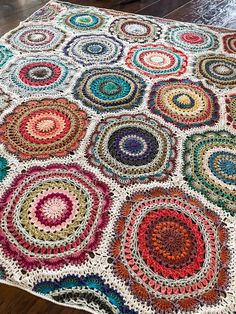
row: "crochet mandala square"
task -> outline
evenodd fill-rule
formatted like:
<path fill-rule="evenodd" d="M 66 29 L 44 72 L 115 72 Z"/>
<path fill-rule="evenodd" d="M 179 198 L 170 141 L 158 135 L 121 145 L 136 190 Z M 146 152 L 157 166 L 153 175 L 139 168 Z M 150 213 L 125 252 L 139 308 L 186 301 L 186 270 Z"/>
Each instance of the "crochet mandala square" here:
<path fill-rule="evenodd" d="M 52 1 L 0 39 L 0 282 L 17 286 L 48 300 L 98 314 L 153 314 L 158 313 L 231 314 L 236 312 L 236 99 L 236 33 L 230 30 L 195 25 L 97 8 Z"/>

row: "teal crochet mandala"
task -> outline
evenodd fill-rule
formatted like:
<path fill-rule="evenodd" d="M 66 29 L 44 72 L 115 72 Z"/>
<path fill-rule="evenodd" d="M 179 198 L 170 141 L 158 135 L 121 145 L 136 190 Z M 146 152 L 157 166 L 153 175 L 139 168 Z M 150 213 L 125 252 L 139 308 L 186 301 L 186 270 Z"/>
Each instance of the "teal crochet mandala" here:
<path fill-rule="evenodd" d="M 97 314 L 230 314 L 236 313 L 236 133 L 236 78 L 235 31 L 196 25 L 145 16 L 51 0 L 16 28 L 0 38 L 0 282 L 17 286 L 50 301 Z"/>

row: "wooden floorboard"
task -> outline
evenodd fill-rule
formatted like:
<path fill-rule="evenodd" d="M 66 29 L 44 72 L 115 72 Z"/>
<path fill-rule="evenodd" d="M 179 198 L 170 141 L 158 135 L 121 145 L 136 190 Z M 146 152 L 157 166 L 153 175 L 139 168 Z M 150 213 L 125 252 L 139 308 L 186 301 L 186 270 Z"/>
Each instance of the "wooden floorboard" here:
<path fill-rule="evenodd" d="M 181 0 L 177 1 L 169 0 L 158 0 L 160 1 L 155 1 L 154 3 L 147 6 L 135 12 L 137 13 L 147 15 L 152 15 L 160 17 L 164 17 L 167 14 L 171 12 L 184 4 L 188 3 L 190 1 L 188 0 Z"/>
<path fill-rule="evenodd" d="M 166 18 L 182 21 L 191 22 L 199 24 L 206 24 L 235 29 L 236 29 L 236 0 L 216 0 L 212 1 L 204 0 L 192 0 L 182 6 L 172 11 L 165 15 Z"/>
<path fill-rule="evenodd" d="M 128 4 L 124 0 L 71 0 L 69 1 L 83 5 L 90 5 L 109 8 L 123 11 L 169 18 L 187 22 L 191 22 L 203 24 L 212 24 L 227 27 L 236 28 L 236 4 L 235 0 L 162 0 L 146 0 L 134 1 L 130 0 Z M 86 312 L 63 307 L 41 299 L 19 289 L 0 284 L 0 314 L 82 314 Z M 49 0 L 0 0 L 0 36 L 18 25 L 20 21 L 24 20 L 36 10 L 46 3 Z"/>

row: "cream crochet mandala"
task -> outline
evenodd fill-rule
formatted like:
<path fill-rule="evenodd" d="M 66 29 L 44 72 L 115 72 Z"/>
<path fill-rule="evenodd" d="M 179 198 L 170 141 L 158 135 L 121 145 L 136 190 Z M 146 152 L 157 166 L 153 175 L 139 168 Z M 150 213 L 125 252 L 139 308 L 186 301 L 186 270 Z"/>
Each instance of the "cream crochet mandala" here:
<path fill-rule="evenodd" d="M 160 313 L 231 314 L 236 312 L 236 251 L 235 247 L 236 175 L 236 32 L 229 30 L 191 24 L 54 1 L 50 2 L 0 39 L 0 282 L 21 288 L 48 300 L 98 314 L 149 314 Z"/>

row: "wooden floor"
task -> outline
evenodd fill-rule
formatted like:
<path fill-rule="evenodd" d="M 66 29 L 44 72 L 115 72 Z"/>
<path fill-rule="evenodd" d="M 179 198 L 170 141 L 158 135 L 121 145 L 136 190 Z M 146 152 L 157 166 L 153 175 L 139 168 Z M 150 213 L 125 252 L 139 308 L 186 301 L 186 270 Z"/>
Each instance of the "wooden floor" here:
<path fill-rule="evenodd" d="M 236 0 L 136 0 L 69 0 L 67 1 L 85 5 L 91 5 L 115 9 L 123 11 L 132 12 L 140 14 L 146 14 L 189 22 L 192 22 L 200 24 L 208 24 L 236 29 Z M 0 0 L 0 35 L 1 35 L 18 25 L 20 21 L 25 19 L 44 4 L 48 2 L 48 0 Z"/>
<path fill-rule="evenodd" d="M 86 5 L 90 5 L 115 9 L 123 11 L 152 15 L 189 22 L 193 22 L 201 24 L 210 24 L 224 27 L 228 27 L 236 29 L 236 0 L 141 0 L 137 1 L 127 0 L 70 0 L 70 2 Z M 0 285 L 0 314 L 81 314 L 87 312 L 62 307 L 45 301 L 16 288 Z M 0 0 L 0 36 L 18 25 L 20 21 L 25 19 L 49 0 Z"/>

